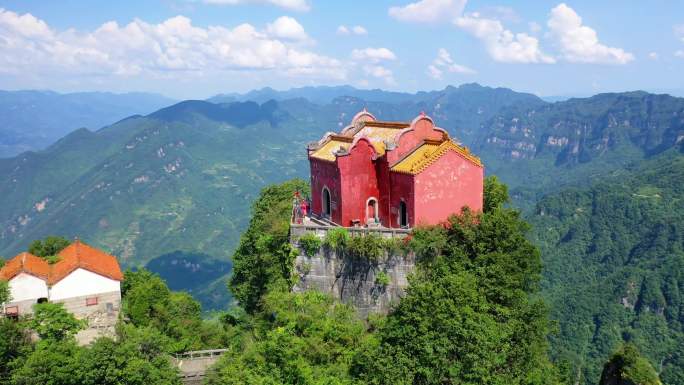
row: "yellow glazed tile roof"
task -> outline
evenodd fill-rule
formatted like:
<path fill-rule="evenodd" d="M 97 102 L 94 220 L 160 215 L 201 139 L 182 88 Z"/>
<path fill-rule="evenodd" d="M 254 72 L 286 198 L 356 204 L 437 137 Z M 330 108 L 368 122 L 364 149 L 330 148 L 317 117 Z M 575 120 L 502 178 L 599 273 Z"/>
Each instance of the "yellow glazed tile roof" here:
<path fill-rule="evenodd" d="M 335 161 L 336 158 L 334 153 L 341 147 L 346 150 L 348 149 L 351 143 L 341 141 L 332 139 L 327 142 L 320 148 L 312 153 L 311 156 L 312 157 L 319 159 L 331 161 Z"/>
<path fill-rule="evenodd" d="M 393 166 L 391 170 L 396 172 L 415 175 L 420 173 L 437 160 L 449 150 L 454 151 L 479 166 L 482 166 L 480 159 L 470 153 L 468 149 L 460 146 L 451 140 L 447 140 L 439 144 L 425 143 L 417 148 L 410 154 Z"/>
<path fill-rule="evenodd" d="M 389 142 L 393 142 L 395 137 L 400 131 L 396 128 L 378 127 L 371 126 L 367 126 L 354 136 L 364 136 L 368 138 L 374 146 L 376 151 L 380 156 L 384 155 L 385 151 L 385 141 Z"/>

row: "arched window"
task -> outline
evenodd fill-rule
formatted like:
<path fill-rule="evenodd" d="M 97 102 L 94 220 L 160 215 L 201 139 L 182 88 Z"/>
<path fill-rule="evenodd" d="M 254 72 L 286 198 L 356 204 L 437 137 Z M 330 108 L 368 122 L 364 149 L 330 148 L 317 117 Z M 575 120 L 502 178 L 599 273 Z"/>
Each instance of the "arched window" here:
<path fill-rule="evenodd" d="M 378 207 L 377 199 L 372 197 L 367 200 L 366 215 L 368 225 L 369 224 L 374 224 L 379 222 Z"/>
<path fill-rule="evenodd" d="M 406 203 L 402 200 L 401 202 L 400 200 L 399 215 L 399 221 L 400 227 L 408 227 L 408 216 Z"/>
<path fill-rule="evenodd" d="M 330 192 L 327 187 L 324 187 L 322 193 L 322 210 L 323 216 L 329 218 L 331 215 L 331 197 Z"/>

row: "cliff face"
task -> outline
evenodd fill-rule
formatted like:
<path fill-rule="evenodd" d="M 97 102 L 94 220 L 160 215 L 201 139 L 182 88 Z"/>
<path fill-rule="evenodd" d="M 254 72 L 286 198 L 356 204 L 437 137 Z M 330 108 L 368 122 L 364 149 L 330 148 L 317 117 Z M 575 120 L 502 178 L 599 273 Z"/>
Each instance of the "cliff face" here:
<path fill-rule="evenodd" d="M 348 256 L 322 247 L 314 255 L 308 256 L 301 250 L 295 261 L 295 268 L 299 278 L 293 289 L 294 293 L 312 289 L 330 294 L 335 298 L 354 307 L 362 318 L 366 318 L 370 313 L 387 313 L 392 305 L 396 304 L 403 295 L 408 284 L 407 276 L 415 269 L 415 256 L 412 254 L 404 255 L 401 251 L 396 254 L 387 253 L 375 261 L 368 258 Z M 300 235 L 294 227 L 291 230 L 291 243 L 297 247 L 296 239 Z"/>

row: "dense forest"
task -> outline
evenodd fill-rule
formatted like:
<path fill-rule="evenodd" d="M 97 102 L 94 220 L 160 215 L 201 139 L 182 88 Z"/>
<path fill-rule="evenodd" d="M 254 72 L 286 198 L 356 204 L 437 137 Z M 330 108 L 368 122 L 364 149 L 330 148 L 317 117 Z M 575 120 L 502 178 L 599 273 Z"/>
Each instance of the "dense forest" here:
<path fill-rule="evenodd" d="M 552 309 L 552 318 L 559 321 L 559 333 L 551 337 L 554 356 L 571 362 L 580 383 L 593 384 L 601 374 L 601 364 L 624 340 L 633 343 L 650 359 L 666 384 L 684 384 L 684 192 L 681 187 L 684 179 L 684 159 L 679 152 L 670 152 L 661 156 L 615 174 L 586 188 L 577 188 L 550 195 L 540 202 L 531 218 L 534 242 L 541 247 L 545 265 L 542 293 Z"/>

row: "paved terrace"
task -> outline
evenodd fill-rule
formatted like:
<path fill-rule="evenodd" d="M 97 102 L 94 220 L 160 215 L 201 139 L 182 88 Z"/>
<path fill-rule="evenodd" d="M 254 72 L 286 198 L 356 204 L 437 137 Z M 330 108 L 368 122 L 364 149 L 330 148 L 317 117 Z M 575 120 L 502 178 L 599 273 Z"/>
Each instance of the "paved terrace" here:
<path fill-rule="evenodd" d="M 180 371 L 180 377 L 185 385 L 201 385 L 208 369 L 217 362 L 220 357 L 228 350 L 226 349 L 215 349 L 211 350 L 193 351 L 177 354 L 172 358 L 172 362 Z"/>

